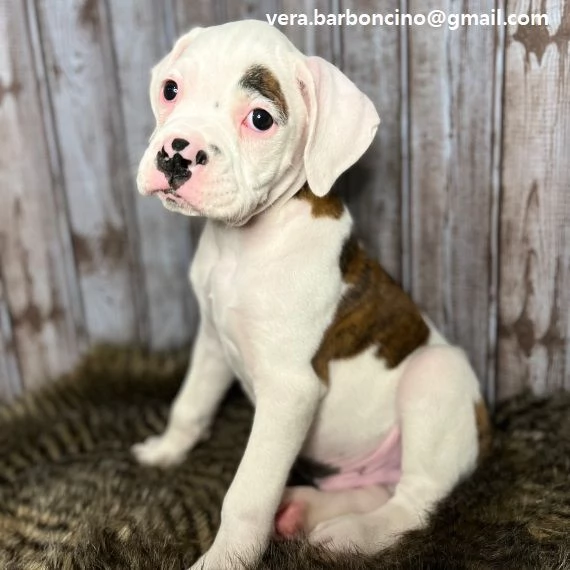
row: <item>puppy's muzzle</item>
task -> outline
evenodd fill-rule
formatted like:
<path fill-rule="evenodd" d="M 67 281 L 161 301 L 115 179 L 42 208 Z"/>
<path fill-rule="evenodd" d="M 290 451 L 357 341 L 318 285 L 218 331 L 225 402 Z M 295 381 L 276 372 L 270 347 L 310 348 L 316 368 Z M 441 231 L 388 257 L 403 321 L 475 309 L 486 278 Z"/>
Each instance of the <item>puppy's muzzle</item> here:
<path fill-rule="evenodd" d="M 156 159 L 156 163 L 157 169 L 165 175 L 172 191 L 174 191 L 181 187 L 192 175 L 192 167 L 196 165 L 205 166 L 209 160 L 208 154 L 203 149 L 197 148 L 199 145 L 192 145 L 188 140 L 181 138 L 175 138 L 168 141 L 157 154 Z M 192 146 L 197 149 L 193 150 Z"/>

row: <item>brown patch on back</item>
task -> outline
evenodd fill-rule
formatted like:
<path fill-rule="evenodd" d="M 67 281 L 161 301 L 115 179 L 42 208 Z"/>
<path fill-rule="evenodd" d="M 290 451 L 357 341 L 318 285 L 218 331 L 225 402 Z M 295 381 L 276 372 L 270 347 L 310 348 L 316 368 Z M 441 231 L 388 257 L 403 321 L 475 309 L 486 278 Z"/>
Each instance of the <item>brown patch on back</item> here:
<path fill-rule="evenodd" d="M 272 72 L 266 67 L 262 65 L 254 65 L 247 69 L 239 83 L 242 88 L 259 93 L 263 97 L 271 101 L 277 108 L 281 116 L 282 122 L 286 122 L 288 117 L 288 107 L 283 93 L 278 80 Z"/>
<path fill-rule="evenodd" d="M 492 436 L 492 428 L 485 402 L 481 398 L 475 405 L 475 417 L 478 436 L 478 462 L 480 462 L 491 452 Z"/>
<path fill-rule="evenodd" d="M 326 384 L 329 380 L 329 361 L 337 359 L 353 357 L 371 346 L 377 346 L 377 356 L 385 360 L 388 368 L 395 368 L 412 352 L 427 342 L 430 332 L 419 311 L 411 299 L 377 262 L 369 258 L 352 235 L 345 243 L 340 258 L 340 266 L 343 280 L 351 286 L 339 303 L 334 319 L 325 332 L 320 346 L 312 360 L 313 367 L 317 374 Z"/>
<path fill-rule="evenodd" d="M 330 194 L 320 198 L 313 193 L 307 183 L 305 184 L 293 197 L 307 201 L 311 207 L 312 216 L 316 218 L 323 217 L 330 217 L 338 220 L 342 215 L 345 207 L 342 201 L 339 197 Z"/>

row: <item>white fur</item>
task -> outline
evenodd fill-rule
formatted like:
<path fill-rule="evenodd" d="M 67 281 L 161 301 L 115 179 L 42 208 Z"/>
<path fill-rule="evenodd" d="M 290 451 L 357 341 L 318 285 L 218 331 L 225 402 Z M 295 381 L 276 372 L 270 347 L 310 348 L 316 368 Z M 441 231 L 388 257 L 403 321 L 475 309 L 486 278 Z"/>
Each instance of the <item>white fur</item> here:
<path fill-rule="evenodd" d="M 340 172 L 354 162 L 371 142 L 376 125 L 363 95 L 354 96 L 362 122 L 357 148 L 350 147 L 350 139 L 331 141 L 314 133 L 310 139 L 325 147 L 304 154 L 285 147 L 306 145 L 311 127 L 320 122 L 311 117 L 321 100 L 316 79 L 312 103 L 302 97 L 286 52 L 301 66 L 305 62 L 276 31 L 260 23 L 240 22 L 194 35 L 189 43 L 203 39 L 200 49 L 213 48 L 223 54 L 227 76 L 213 80 L 214 86 L 197 84 L 194 103 L 180 110 L 178 118 L 197 116 L 215 90 L 231 99 L 239 96 L 221 84 L 238 82 L 239 74 L 261 57 L 277 75 L 291 109 L 290 130 L 275 142 L 266 140 L 269 167 L 276 174 L 261 185 L 262 202 L 248 195 L 241 182 L 262 177 L 250 155 L 261 151 L 232 142 L 246 176 L 234 178 L 228 187 L 240 205 L 240 223 L 235 228 L 223 222 L 235 214 L 228 211 L 213 212 L 205 228 L 189 275 L 200 306 L 201 321 L 187 377 L 175 401 L 165 433 L 133 447 L 141 464 L 166 465 L 178 462 L 207 433 L 219 403 L 235 374 L 256 408 L 249 443 L 223 505 L 221 525 L 213 546 L 192 568 L 227 569 L 238 558 L 250 563 L 266 547 L 290 468 L 298 454 L 327 463 L 362 456 L 374 449 L 396 422 L 402 429 L 402 477 L 386 502 L 386 491 L 373 490 L 336 495 L 335 505 L 354 504 L 353 512 L 316 523 L 310 538 L 337 548 L 354 545 L 368 552 L 390 544 L 404 531 L 421 525 L 430 509 L 474 466 L 478 449 L 473 405 L 480 399 L 478 382 L 463 352 L 448 345 L 432 325 L 429 345 L 416 351 L 397 367 L 391 370 L 369 350 L 349 359 L 331 362 L 329 388 L 318 377 L 310 364 L 345 289 L 339 266 L 340 251 L 353 226 L 348 211 L 339 219 L 312 216 L 310 203 L 291 198 L 311 170 L 324 176 L 328 159 L 332 179 L 322 180 L 319 193 L 326 193 Z M 326 67 L 319 69 L 332 77 L 328 99 L 338 92 L 350 97 L 351 84 Z M 174 49 L 179 70 L 192 69 L 195 54 L 184 44 Z M 141 165 L 141 187 L 157 147 L 155 141 L 164 127 L 160 123 Z M 217 44 L 230 35 L 236 42 L 229 53 Z M 362 496 L 381 497 L 363 513 Z M 302 70 L 306 83 L 313 67 L 325 65 L 314 61 Z M 291 164 L 284 168 L 275 149 L 289 157 Z M 233 127 L 221 119 L 214 121 L 222 131 Z M 321 512 L 335 512 L 322 507 L 326 496 L 320 494 Z M 341 107 L 344 101 L 323 102 Z M 327 119 L 339 128 L 334 114 Z M 346 157 L 338 158 L 344 145 Z M 155 72 L 153 89 L 159 85 Z M 190 206 L 182 212 L 192 214 Z"/>

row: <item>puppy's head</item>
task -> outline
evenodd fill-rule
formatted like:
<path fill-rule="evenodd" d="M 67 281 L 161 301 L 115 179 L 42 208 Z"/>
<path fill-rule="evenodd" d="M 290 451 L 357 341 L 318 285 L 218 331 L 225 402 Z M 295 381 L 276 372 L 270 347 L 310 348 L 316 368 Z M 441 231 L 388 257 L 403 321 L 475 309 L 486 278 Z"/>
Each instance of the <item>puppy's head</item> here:
<path fill-rule="evenodd" d="M 380 120 L 370 100 L 339 70 L 321 58 L 304 56 L 276 29 L 260 21 L 242 21 L 208 28 L 196 28 L 178 40 L 173 49 L 152 71 L 150 97 L 157 125 L 139 167 L 137 182 L 140 193 L 157 195 L 167 208 L 189 215 L 202 215 L 233 225 L 241 225 L 277 201 L 288 199 L 307 181 L 314 193 L 321 196 L 327 193 L 338 176 L 358 159 L 371 143 Z"/>

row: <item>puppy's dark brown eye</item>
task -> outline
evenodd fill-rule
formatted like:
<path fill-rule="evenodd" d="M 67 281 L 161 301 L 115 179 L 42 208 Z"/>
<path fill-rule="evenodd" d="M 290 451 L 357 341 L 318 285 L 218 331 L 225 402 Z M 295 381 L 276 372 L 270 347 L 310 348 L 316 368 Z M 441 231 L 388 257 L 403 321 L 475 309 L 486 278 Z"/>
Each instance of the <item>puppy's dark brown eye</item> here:
<path fill-rule="evenodd" d="M 252 111 L 251 118 L 251 123 L 257 130 L 264 131 L 268 130 L 273 124 L 273 118 L 265 109 L 257 108 Z"/>
<path fill-rule="evenodd" d="M 173 101 L 176 97 L 178 93 L 178 86 L 176 82 L 172 80 L 165 81 L 163 88 L 163 94 L 164 98 L 168 101 Z"/>

